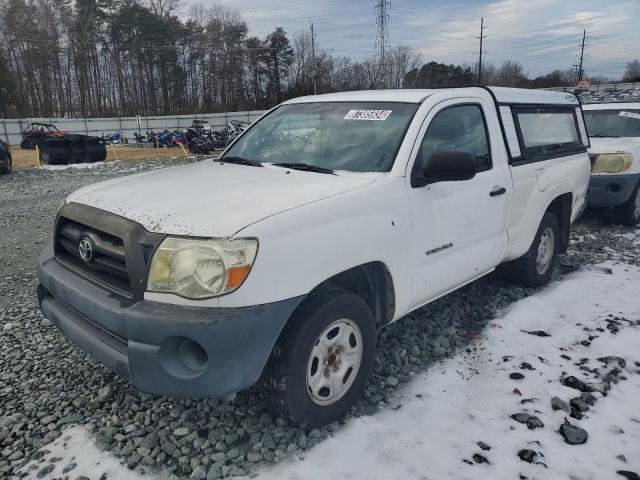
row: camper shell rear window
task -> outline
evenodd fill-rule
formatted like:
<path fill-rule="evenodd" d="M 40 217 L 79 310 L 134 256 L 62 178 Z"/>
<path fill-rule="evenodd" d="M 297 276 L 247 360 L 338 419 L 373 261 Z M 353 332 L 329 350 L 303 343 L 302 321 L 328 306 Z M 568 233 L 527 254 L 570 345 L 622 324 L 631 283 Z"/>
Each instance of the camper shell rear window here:
<path fill-rule="evenodd" d="M 520 146 L 521 156 L 515 163 L 525 163 L 540 161 L 586 151 L 586 146 L 583 141 L 575 106 L 511 106 L 514 123 Z"/>

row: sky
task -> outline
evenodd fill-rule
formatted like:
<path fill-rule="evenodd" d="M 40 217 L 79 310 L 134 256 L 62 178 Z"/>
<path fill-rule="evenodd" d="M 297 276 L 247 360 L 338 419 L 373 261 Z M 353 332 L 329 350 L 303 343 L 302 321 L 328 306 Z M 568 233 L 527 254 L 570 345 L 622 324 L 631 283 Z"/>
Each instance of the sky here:
<path fill-rule="evenodd" d="M 390 46 L 408 45 L 420 52 L 424 61 L 472 65 L 478 60 L 480 20 L 484 16 L 484 61 L 498 66 L 507 59 L 518 61 L 531 78 L 558 69 L 569 69 L 579 61 L 583 29 L 587 31 L 584 61 L 585 74 L 621 78 L 627 62 L 640 57 L 640 0 L 390 0 L 388 29 Z M 262 37 L 280 25 L 292 36 L 309 30 L 309 18 L 314 24 L 317 46 L 336 56 L 346 56 L 355 61 L 369 57 L 374 53 L 376 33 L 375 0 L 217 0 L 216 3 L 238 9 L 247 22 L 251 33 Z M 188 0 L 185 8 L 198 3 L 209 6 L 214 2 L 202 0 Z"/>

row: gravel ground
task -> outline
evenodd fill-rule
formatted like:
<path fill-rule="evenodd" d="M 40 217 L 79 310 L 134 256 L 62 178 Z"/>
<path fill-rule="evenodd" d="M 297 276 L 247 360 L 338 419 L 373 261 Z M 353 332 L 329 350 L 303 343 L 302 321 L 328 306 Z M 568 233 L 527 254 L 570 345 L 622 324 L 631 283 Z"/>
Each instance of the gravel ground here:
<path fill-rule="evenodd" d="M 24 475 L 17 471 L 30 460 L 44 457 L 42 447 L 62 435 L 65 428 L 78 423 L 92 432 L 100 447 L 111 452 L 131 469 L 149 473 L 162 470 L 175 478 L 213 479 L 250 474 L 260 464 L 277 462 L 292 455 L 303 456 L 305 451 L 343 426 L 340 422 L 322 429 L 307 431 L 289 427 L 266 412 L 264 399 L 256 387 L 240 393 L 233 402 L 180 400 L 141 393 L 94 361 L 61 335 L 40 313 L 34 291 L 36 258 L 39 251 L 49 239 L 56 211 L 65 195 L 86 184 L 142 170 L 163 167 L 177 162 L 157 161 L 102 164 L 89 169 L 26 170 L 0 178 L 0 301 L 0 478 Z M 374 372 L 362 399 L 351 413 L 352 417 L 375 414 L 378 409 L 387 408 L 394 391 L 416 373 L 423 372 L 437 360 L 465 347 L 483 328 L 496 311 L 519 299 L 531 294 L 533 290 L 513 286 L 494 273 L 407 316 L 381 332 Z M 608 260 L 640 265 L 640 246 L 625 234 L 628 230 L 613 224 L 603 215 L 589 214 L 573 227 L 570 251 L 561 257 L 554 275 L 556 279 L 584 265 Z M 47 460 L 38 466 L 43 477 L 52 469 Z M 71 468 L 67 478 L 77 478 Z"/>

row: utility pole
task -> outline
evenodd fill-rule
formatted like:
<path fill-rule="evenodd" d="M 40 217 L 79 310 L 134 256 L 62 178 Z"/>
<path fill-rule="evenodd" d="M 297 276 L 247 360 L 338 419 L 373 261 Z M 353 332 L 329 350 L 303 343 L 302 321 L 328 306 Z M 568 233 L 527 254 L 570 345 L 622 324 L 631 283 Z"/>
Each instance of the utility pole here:
<path fill-rule="evenodd" d="M 482 16 L 481 21 L 480 36 L 475 38 L 479 38 L 480 42 L 479 58 L 478 67 L 478 84 L 481 85 L 482 83 L 482 68 L 483 46 L 483 39 L 487 37 L 483 33 L 484 29 L 488 27 L 485 27 L 483 22 L 483 18 Z"/>
<path fill-rule="evenodd" d="M 379 87 L 383 88 L 387 87 L 389 75 L 387 61 L 386 57 L 387 53 L 387 49 L 390 49 L 388 29 L 389 16 L 387 10 L 390 4 L 389 0 L 377 0 L 375 9 L 376 15 L 377 32 L 375 49 L 378 53 L 379 59 L 378 71 L 377 74 Z"/>
<path fill-rule="evenodd" d="M 316 66 L 315 47 L 315 43 L 314 26 L 313 22 L 309 19 L 311 34 L 311 38 L 312 60 L 312 64 L 313 86 L 313 94 L 316 95 L 317 93 L 317 79 Z"/>
<path fill-rule="evenodd" d="M 583 77 L 583 65 L 584 51 L 586 35 L 586 30 L 583 30 L 583 36 L 581 48 L 581 52 L 579 65 L 578 78 L 578 84 L 582 81 Z"/>

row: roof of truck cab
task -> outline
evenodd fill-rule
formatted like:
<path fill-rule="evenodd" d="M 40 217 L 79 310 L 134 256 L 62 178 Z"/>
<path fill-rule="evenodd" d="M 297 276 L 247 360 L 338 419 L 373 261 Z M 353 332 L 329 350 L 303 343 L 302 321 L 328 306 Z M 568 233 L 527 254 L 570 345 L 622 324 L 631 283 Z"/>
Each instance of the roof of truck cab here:
<path fill-rule="evenodd" d="M 587 104 L 582 106 L 584 110 L 604 110 L 635 109 L 640 109 L 640 102 L 613 102 L 609 103 Z"/>
<path fill-rule="evenodd" d="M 283 102 L 287 104 L 327 102 L 392 102 L 421 103 L 434 94 L 446 92 L 455 92 L 458 96 L 462 96 L 466 93 L 476 95 L 481 92 L 491 91 L 496 100 L 500 104 L 538 104 L 545 105 L 552 104 L 556 105 L 565 104 L 579 105 L 579 103 L 575 95 L 564 92 L 500 87 L 456 87 L 454 88 L 424 89 L 395 89 L 351 91 L 299 97 Z"/>

